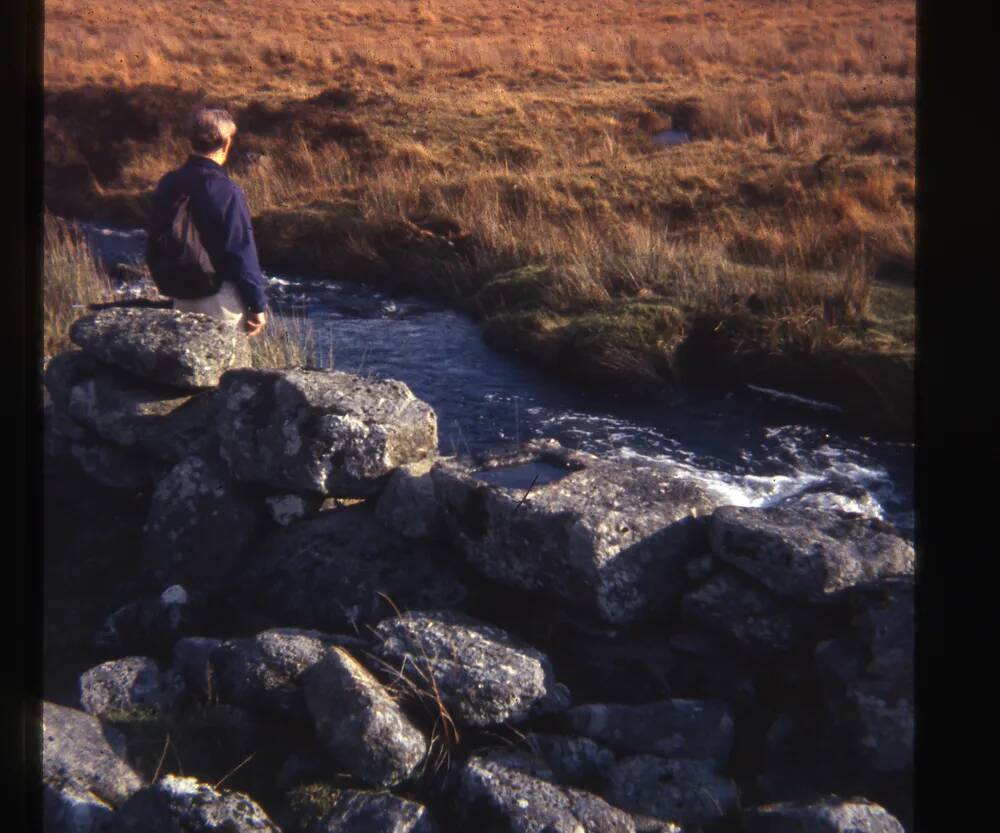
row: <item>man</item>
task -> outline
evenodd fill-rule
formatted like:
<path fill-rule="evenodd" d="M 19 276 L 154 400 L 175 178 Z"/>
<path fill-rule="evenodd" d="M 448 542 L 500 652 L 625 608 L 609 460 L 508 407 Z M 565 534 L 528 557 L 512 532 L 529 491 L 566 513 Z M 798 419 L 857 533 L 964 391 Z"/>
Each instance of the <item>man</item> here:
<path fill-rule="evenodd" d="M 226 110 L 202 108 L 195 111 L 191 121 L 189 139 L 193 153 L 182 167 L 166 174 L 159 182 L 153 196 L 153 217 L 162 223 L 165 216 L 169 227 L 170 215 L 181 197 L 187 195 L 191 221 L 220 283 L 217 293 L 195 298 L 174 297 L 173 306 L 178 310 L 205 313 L 245 328 L 251 336 L 259 335 L 265 327 L 267 302 L 264 279 L 260 270 L 247 202 L 242 190 L 228 176 L 224 168 L 236 129 L 233 119 Z"/>

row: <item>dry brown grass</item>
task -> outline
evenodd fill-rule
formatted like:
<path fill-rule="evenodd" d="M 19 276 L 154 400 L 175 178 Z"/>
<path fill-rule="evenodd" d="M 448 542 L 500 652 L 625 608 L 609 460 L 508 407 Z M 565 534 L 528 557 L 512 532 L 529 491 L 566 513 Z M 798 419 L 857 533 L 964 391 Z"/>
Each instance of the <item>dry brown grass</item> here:
<path fill-rule="evenodd" d="M 265 231 L 258 236 L 263 256 L 354 275 L 364 263 L 388 273 L 414 263 L 405 246 L 435 254 L 415 280 L 477 310 L 476 296 L 496 275 L 522 266 L 542 266 L 533 283 L 537 333 L 559 331 L 551 316 L 614 315 L 624 302 L 660 303 L 688 315 L 723 314 L 755 294 L 782 311 L 782 326 L 764 326 L 772 350 L 853 347 L 904 354 L 913 350 L 905 328 L 879 319 L 910 315 L 871 295 L 871 273 L 859 280 L 858 268 L 913 268 L 915 11 L 913 3 L 818 0 L 797 4 L 751 0 L 645 3 L 620 0 L 545 2 L 346 0 L 239 2 L 153 2 L 137 7 L 100 0 L 89 6 L 51 0 L 46 5 L 45 73 L 48 92 L 73 96 L 87 82 L 123 90 L 149 109 L 155 129 L 109 148 L 89 123 L 101 101 L 50 119 L 47 152 L 54 182 L 73 172 L 75 187 L 106 203 L 145 191 L 186 153 L 178 133 L 183 103 L 204 94 L 238 111 L 238 148 L 266 154 L 264 162 L 235 170 Z M 656 146 L 650 134 L 669 127 L 688 130 L 695 141 L 671 149 Z M 816 315 L 817 304 L 836 307 L 846 285 L 855 299 L 839 315 Z M 183 95 L 157 94 L 148 84 L 177 85 Z M 96 179 L 80 179 L 81 160 Z"/>
<path fill-rule="evenodd" d="M 50 215 L 46 215 L 44 233 L 43 286 L 43 357 L 50 357 L 72 346 L 69 340 L 69 327 L 76 319 L 88 313 L 88 304 L 112 301 L 114 294 L 108 277 L 99 269 L 89 249 L 69 225 Z"/>

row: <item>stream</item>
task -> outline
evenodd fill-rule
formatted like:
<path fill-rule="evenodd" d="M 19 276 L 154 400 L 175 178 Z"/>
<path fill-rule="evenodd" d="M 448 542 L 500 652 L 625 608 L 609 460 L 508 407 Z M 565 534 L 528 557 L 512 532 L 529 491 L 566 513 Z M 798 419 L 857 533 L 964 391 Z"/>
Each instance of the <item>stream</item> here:
<path fill-rule="evenodd" d="M 540 437 L 553 437 L 566 446 L 609 456 L 636 457 L 682 469 L 728 503 L 753 507 L 795 503 L 846 509 L 886 520 L 912 540 L 914 528 L 913 491 L 913 444 L 872 438 L 838 427 L 836 406 L 750 385 L 723 396 L 686 392 L 668 404 L 626 402 L 556 379 L 511 356 L 496 352 L 483 342 L 477 324 L 466 315 L 417 297 L 392 295 L 361 283 L 267 274 L 273 314 L 307 319 L 315 333 L 318 364 L 354 373 L 402 380 L 437 411 L 441 452 L 447 454 L 471 452 Z M 118 291 L 125 295 L 140 295 L 145 289 L 120 264 L 141 264 L 145 232 L 79 223 L 92 250 L 112 276 Z"/>

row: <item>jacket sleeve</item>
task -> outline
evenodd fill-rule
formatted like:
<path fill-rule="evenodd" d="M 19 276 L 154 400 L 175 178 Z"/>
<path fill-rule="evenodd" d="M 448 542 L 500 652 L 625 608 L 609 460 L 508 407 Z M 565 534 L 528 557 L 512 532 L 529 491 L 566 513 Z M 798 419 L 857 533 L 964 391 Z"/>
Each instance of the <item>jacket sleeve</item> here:
<path fill-rule="evenodd" d="M 248 311 L 252 313 L 263 312 L 267 307 L 266 284 L 259 265 L 249 209 L 243 191 L 233 183 L 231 194 L 223 213 L 224 226 L 222 271 L 225 278 L 233 281 Z"/>

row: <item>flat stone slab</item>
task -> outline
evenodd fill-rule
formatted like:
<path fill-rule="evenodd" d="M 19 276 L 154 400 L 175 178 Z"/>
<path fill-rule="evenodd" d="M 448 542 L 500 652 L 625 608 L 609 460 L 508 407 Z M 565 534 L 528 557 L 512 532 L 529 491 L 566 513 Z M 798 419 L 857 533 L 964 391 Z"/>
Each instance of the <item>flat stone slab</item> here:
<path fill-rule="evenodd" d="M 763 584 L 777 594 L 810 602 L 829 602 L 844 590 L 888 576 L 913 575 L 915 550 L 890 526 L 875 519 L 816 509 L 760 508 L 725 506 L 716 510 L 712 517 L 710 535 L 712 551 L 720 558 Z"/>
<path fill-rule="evenodd" d="M 108 442 L 127 448 L 136 448 L 161 460 L 174 462 L 189 454 L 207 451 L 215 444 L 214 419 L 218 400 L 210 390 L 199 393 L 180 392 L 176 389 L 145 382 L 101 364 L 93 356 L 81 351 L 71 351 L 54 357 L 48 367 L 45 383 L 60 414 Z"/>
<path fill-rule="evenodd" d="M 430 690 L 431 679 L 456 723 L 467 726 L 489 726 L 507 722 L 516 723 L 542 712 L 560 710 L 568 705 L 568 691 L 557 682 L 549 659 L 539 651 L 518 641 L 502 630 L 459 614 L 443 612 L 411 612 L 381 623 L 374 628 L 375 651 L 390 670 L 404 674 L 418 687 Z"/>
<path fill-rule="evenodd" d="M 185 666 L 185 675 L 194 679 L 199 679 L 206 664 L 210 666 L 214 691 L 221 702 L 235 705 L 255 713 L 265 713 L 274 717 L 309 722 L 303 688 L 305 672 L 323 659 L 340 638 L 326 633 L 292 628 L 273 628 L 248 638 L 226 640 L 214 645 L 209 642 L 196 643 L 185 639 L 180 658 Z M 195 650 L 201 644 L 203 652 Z"/>
<path fill-rule="evenodd" d="M 841 799 L 836 796 L 811 803 L 782 802 L 764 805 L 745 811 L 742 820 L 742 830 L 746 833 L 905 833 L 902 824 L 881 806 L 862 798 Z"/>
<path fill-rule="evenodd" d="M 456 794 L 456 807 L 468 830 L 503 830 L 512 833 L 579 833 L 638 833 L 636 823 L 630 814 L 585 791 L 557 784 L 538 776 L 549 773 L 531 771 L 530 766 L 511 766 L 510 755 L 477 755 L 468 760 L 459 773 Z"/>
<path fill-rule="evenodd" d="M 736 784 L 730 779 L 718 774 L 710 763 L 682 758 L 667 759 L 649 755 L 638 755 L 619 762 L 612 771 L 607 798 L 615 805 L 631 811 L 682 824 L 705 824 L 715 822 L 736 810 L 738 795 Z"/>
<path fill-rule="evenodd" d="M 218 422 L 222 455 L 239 479 L 293 492 L 313 492 L 344 497 L 363 497 L 377 494 L 395 468 L 436 455 L 438 442 L 436 415 L 429 405 L 415 397 L 404 383 L 394 380 L 368 379 L 344 372 L 302 369 L 282 371 L 243 370 L 226 373 L 219 388 L 223 401 Z"/>
<path fill-rule="evenodd" d="M 70 338 L 77 345 L 103 362 L 146 380 L 184 389 L 210 388 L 216 386 L 225 370 L 250 365 L 250 343 L 245 333 L 223 321 L 201 313 L 188 313 L 170 309 L 132 308 L 111 308 L 77 320 L 70 329 Z"/>
<path fill-rule="evenodd" d="M 734 741 L 735 728 L 732 712 L 728 705 L 718 700 L 672 699 L 637 705 L 615 704 L 587 704 L 574 707 L 565 714 L 564 719 L 573 732 L 622 752 L 649 753 L 670 757 L 704 759 L 721 766 L 727 762 Z"/>
<path fill-rule="evenodd" d="M 665 610 L 678 601 L 683 584 L 682 566 L 687 557 L 704 549 L 702 519 L 717 505 L 704 489 L 674 470 L 623 459 L 610 460 L 563 448 L 553 441 L 527 443 L 516 455 L 489 455 L 476 461 L 442 460 L 431 470 L 436 492 L 454 540 L 462 547 L 470 564 L 485 576 L 506 585 L 544 595 L 575 607 L 584 607 L 605 621 L 620 626 Z"/>

